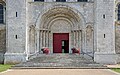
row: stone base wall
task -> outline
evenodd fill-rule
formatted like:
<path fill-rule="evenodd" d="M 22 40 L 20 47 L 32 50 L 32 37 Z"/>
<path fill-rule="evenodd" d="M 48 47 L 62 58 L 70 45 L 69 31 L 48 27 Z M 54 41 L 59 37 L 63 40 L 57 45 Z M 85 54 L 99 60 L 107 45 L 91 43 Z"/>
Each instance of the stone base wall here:
<path fill-rule="evenodd" d="M 120 54 L 120 25 L 116 25 L 116 29 L 115 40 L 116 44 L 115 42 L 116 47 L 115 45 L 116 51 L 117 52 L 115 53 Z"/>
<path fill-rule="evenodd" d="M 1 65 L 4 61 L 4 54 L 6 51 L 6 31 L 5 26 L 0 26 L 0 63 Z"/>
<path fill-rule="evenodd" d="M 94 60 L 96 63 L 105 64 L 117 64 L 118 62 L 118 55 L 114 53 L 104 53 L 96 52 L 94 55 Z"/>
<path fill-rule="evenodd" d="M 0 52 L 0 64 L 3 64 L 4 62 L 4 53 L 2 52 Z"/>
<path fill-rule="evenodd" d="M 120 54 L 117 54 L 118 58 L 117 61 L 119 65 L 120 63 Z"/>
<path fill-rule="evenodd" d="M 115 49 L 118 57 L 117 62 L 120 63 L 120 24 L 118 23 L 116 24 L 115 33 Z"/>
<path fill-rule="evenodd" d="M 5 58 L 4 63 L 5 64 L 17 64 L 23 62 L 27 61 L 26 60 L 26 54 L 18 53 L 5 53 L 4 58 Z"/>
<path fill-rule="evenodd" d="M 5 28 L 3 29 L 0 28 L 0 51 L 5 51 L 6 49 L 6 32 Z"/>

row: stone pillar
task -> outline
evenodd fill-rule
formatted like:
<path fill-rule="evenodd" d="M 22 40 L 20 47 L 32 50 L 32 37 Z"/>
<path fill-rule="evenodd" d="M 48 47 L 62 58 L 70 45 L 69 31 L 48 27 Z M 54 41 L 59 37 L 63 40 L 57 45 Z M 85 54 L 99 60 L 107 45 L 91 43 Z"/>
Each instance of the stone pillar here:
<path fill-rule="evenodd" d="M 47 29 L 45 32 L 45 47 L 47 47 Z"/>
<path fill-rule="evenodd" d="M 44 47 L 46 47 L 46 31 L 44 31 Z"/>
<path fill-rule="evenodd" d="M 37 30 L 35 30 L 35 38 L 34 36 L 35 40 L 35 46 L 34 44 L 35 47 L 34 48 L 36 52 L 37 48 Z"/>
<path fill-rule="evenodd" d="M 117 62 L 117 57 L 115 51 L 115 0 L 103 1 L 105 0 L 96 0 L 95 2 L 95 6 L 93 7 L 97 7 L 95 9 L 95 17 L 96 15 L 95 19 L 96 33 L 97 41 L 96 39 L 97 43 L 96 43 L 97 45 L 97 50 L 94 55 L 94 58 L 95 62 L 99 63 L 108 64 L 116 64 Z M 103 16 L 107 16 L 105 18 L 101 17 Z M 107 6 L 106 4 L 107 2 Z M 101 5 L 102 3 L 102 7 Z"/>
<path fill-rule="evenodd" d="M 49 33 L 50 32 L 46 31 L 46 47 L 48 47 L 48 42 L 49 38 L 48 37 Z"/>
<path fill-rule="evenodd" d="M 43 46 L 43 43 L 42 45 L 43 42 L 43 38 L 42 40 L 43 35 L 43 31 L 41 29 L 40 32 L 40 51 Z"/>
<path fill-rule="evenodd" d="M 82 52 L 85 52 L 85 30 L 82 30 L 82 39 L 81 37 L 82 41 Z"/>
<path fill-rule="evenodd" d="M 71 37 L 70 35 L 71 39 L 71 47 L 74 47 L 74 33 L 75 32 L 71 31 Z"/>
<path fill-rule="evenodd" d="M 35 31 L 37 32 L 37 38 L 36 36 L 37 41 L 36 39 L 37 46 L 37 50 L 36 48 L 35 52 L 39 52 L 39 30 Z"/>
<path fill-rule="evenodd" d="M 48 47 L 50 47 L 50 31 L 48 31 Z"/>
<path fill-rule="evenodd" d="M 44 45 L 44 31 L 42 31 L 42 48 Z"/>
<path fill-rule="evenodd" d="M 50 30 L 49 32 L 49 43 L 50 53 L 53 53 L 53 34 Z"/>
<path fill-rule="evenodd" d="M 74 46 L 75 48 L 76 44 L 76 38 L 75 31 L 73 31 L 74 41 L 73 47 Z"/>
<path fill-rule="evenodd" d="M 4 57 L 4 63 L 7 64 L 7 63 L 9 64 L 13 64 L 17 63 L 24 62 L 26 61 L 27 53 L 26 55 L 27 47 L 27 41 L 28 37 L 27 30 L 28 26 L 27 28 L 27 23 L 26 10 L 28 10 L 24 8 L 27 8 L 26 5 L 27 4 L 25 0 L 16 0 L 12 1 L 10 0 L 6 0 L 6 7 L 9 7 L 5 10 L 7 11 L 6 18 L 7 22 L 6 20 L 6 29 L 7 27 L 6 36 L 6 45 L 7 49 L 5 54 Z M 16 21 L 16 17 L 12 17 L 14 14 L 11 14 L 16 12 L 15 8 L 17 4 L 19 6 L 19 10 L 16 11 L 21 13 L 19 14 L 23 14 L 19 16 L 21 17 L 17 17 L 18 21 L 17 19 Z M 22 9 L 22 13 L 21 11 Z M 12 18 L 11 20 L 11 16 Z"/>
<path fill-rule="evenodd" d="M 77 33 L 79 33 L 77 29 L 76 34 L 76 47 L 79 48 L 79 39 L 78 41 L 79 37 L 79 34 Z"/>
<path fill-rule="evenodd" d="M 78 34 L 78 46 L 80 49 L 81 51 L 81 31 L 79 29 Z"/>

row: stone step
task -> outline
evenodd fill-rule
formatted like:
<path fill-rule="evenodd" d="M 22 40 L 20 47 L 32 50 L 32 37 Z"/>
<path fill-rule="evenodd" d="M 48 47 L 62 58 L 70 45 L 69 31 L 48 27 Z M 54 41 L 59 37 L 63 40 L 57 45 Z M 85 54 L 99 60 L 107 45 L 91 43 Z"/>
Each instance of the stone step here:
<path fill-rule="evenodd" d="M 82 55 L 76 54 L 51 54 L 47 55 L 43 54 L 38 54 L 38 55 L 31 57 L 29 61 L 25 62 L 24 62 L 20 64 L 15 65 L 13 68 L 30 68 L 28 67 L 32 68 L 30 67 L 36 68 L 34 67 L 39 68 L 105 68 L 107 67 L 100 64 L 96 63 L 91 59 L 86 58 Z"/>

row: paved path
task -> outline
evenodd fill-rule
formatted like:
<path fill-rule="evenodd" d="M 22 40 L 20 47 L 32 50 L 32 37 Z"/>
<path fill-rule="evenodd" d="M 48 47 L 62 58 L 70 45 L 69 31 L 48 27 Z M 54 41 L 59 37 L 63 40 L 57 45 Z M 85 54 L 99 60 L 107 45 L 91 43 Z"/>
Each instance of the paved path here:
<path fill-rule="evenodd" d="M 106 65 L 107 67 L 112 68 L 120 68 L 120 64 L 116 65 Z"/>
<path fill-rule="evenodd" d="M 119 74 L 108 69 L 11 69 L 6 72 L 0 73 L 0 75 L 120 75 L 120 74 Z"/>

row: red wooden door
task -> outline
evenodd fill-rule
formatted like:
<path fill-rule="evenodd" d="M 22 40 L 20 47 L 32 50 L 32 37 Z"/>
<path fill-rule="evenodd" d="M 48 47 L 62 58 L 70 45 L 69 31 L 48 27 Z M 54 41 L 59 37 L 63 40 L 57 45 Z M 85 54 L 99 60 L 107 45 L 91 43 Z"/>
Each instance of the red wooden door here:
<path fill-rule="evenodd" d="M 69 53 L 69 33 L 54 33 L 53 36 L 53 53 Z"/>

